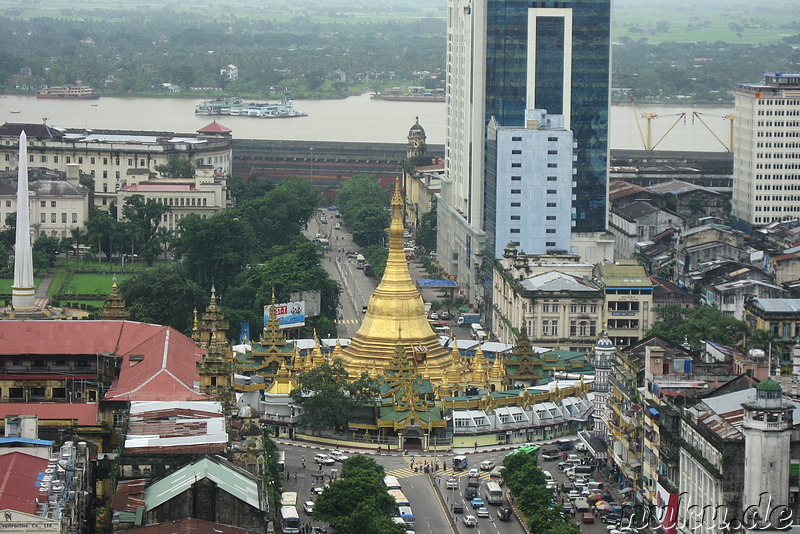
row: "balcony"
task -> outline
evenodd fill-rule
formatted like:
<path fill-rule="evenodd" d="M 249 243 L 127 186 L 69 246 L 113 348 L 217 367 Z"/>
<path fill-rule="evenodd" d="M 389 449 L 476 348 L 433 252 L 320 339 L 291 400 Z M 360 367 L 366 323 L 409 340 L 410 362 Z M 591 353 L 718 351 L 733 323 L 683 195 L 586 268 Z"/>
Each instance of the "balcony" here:
<path fill-rule="evenodd" d="M 595 358 L 591 360 L 591 365 L 597 369 L 609 369 L 612 367 L 612 363 L 610 360 L 604 359 Z"/>

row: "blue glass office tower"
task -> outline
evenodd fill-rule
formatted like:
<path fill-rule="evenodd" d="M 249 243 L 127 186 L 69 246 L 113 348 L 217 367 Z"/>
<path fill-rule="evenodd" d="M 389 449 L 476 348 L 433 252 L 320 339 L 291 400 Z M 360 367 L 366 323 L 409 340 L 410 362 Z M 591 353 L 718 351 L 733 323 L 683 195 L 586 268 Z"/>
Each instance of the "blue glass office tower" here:
<path fill-rule="evenodd" d="M 490 164 L 501 164 L 487 154 L 487 126 L 492 116 L 502 127 L 525 127 L 525 109 L 540 109 L 551 115 L 563 115 L 565 128 L 573 132 L 574 150 L 572 198 L 569 206 L 563 206 L 564 216 L 571 219 L 573 235 L 606 231 L 609 90 L 610 84 L 610 0 L 533 1 L 529 0 L 448 0 L 446 169 L 439 209 L 438 259 L 448 274 L 458 275 L 459 283 L 475 296 L 483 283 L 474 266 L 482 249 L 494 239 L 486 234 L 494 225 L 486 219 L 488 213 L 502 215 L 502 205 L 492 209 L 485 203 L 493 201 Z"/>

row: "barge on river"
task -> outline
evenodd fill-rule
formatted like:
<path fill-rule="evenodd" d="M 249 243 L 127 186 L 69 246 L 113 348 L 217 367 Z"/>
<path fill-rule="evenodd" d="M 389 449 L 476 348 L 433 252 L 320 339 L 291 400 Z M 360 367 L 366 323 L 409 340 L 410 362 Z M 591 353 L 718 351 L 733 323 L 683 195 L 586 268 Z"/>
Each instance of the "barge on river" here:
<path fill-rule="evenodd" d="M 268 103 L 244 102 L 242 98 L 234 97 L 222 97 L 211 100 L 204 101 L 196 106 L 195 113 L 199 115 L 217 115 L 240 116 L 259 118 L 283 118 L 302 117 L 307 116 L 307 113 L 294 109 L 292 100 L 287 100 L 277 103 Z"/>

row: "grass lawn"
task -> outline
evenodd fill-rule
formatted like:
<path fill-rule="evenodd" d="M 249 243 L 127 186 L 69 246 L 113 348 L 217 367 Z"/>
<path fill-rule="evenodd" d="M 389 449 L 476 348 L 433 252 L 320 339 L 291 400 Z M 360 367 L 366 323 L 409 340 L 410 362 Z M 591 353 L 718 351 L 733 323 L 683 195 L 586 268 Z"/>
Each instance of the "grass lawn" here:
<path fill-rule="evenodd" d="M 113 277 L 110 273 L 105 276 L 95 273 L 81 273 L 79 274 L 69 274 L 62 279 L 60 284 L 53 290 L 52 294 L 82 294 L 107 295 L 111 290 Z M 116 274 L 118 284 L 134 275 L 129 274 Z"/>
<path fill-rule="evenodd" d="M 11 287 L 13 283 L 13 279 L 9 278 L 0 279 L 0 294 L 11 294 L 12 290 Z M 37 285 L 41 282 L 41 278 L 34 278 L 34 285 L 39 286 Z"/>

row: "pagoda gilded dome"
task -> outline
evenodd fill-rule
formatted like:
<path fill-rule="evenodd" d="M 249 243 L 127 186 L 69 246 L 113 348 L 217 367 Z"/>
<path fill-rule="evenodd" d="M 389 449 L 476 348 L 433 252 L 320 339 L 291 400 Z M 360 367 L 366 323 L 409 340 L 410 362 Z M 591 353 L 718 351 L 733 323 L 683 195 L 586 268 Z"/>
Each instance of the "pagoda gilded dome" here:
<path fill-rule="evenodd" d="M 441 344 L 427 319 L 422 298 L 411 277 L 404 251 L 403 199 L 399 181 L 397 181 L 391 203 L 392 218 L 389 230 L 389 252 L 384 274 L 380 283 L 371 296 L 363 322 L 347 347 L 343 349 L 343 362 L 351 377 L 376 367 L 379 374 L 386 369 L 398 345 L 404 347 L 407 357 L 419 366 L 426 365 L 432 380 L 441 379 L 452 361 L 449 352 Z"/>

